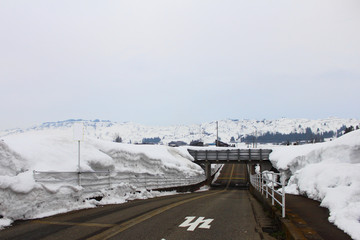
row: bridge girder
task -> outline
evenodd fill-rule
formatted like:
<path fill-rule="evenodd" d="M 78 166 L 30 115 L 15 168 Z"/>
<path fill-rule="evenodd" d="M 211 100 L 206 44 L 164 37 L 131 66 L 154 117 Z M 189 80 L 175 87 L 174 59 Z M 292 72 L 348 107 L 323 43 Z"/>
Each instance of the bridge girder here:
<path fill-rule="evenodd" d="M 214 150 L 213 149 L 207 150 L 201 149 L 197 150 L 193 149 L 188 149 L 188 151 L 193 158 L 194 158 L 194 162 L 199 163 L 209 163 L 213 164 L 230 163 L 240 163 L 244 164 L 255 163 L 259 163 L 263 161 L 270 161 L 269 156 L 272 151 L 271 149 L 236 149 Z"/>
<path fill-rule="evenodd" d="M 193 158 L 194 158 L 194 162 L 204 167 L 208 185 L 210 185 L 211 173 L 211 164 L 244 164 L 251 165 L 260 164 L 261 169 L 271 170 L 272 165 L 269 156 L 272 151 L 271 149 L 225 149 L 217 150 L 209 149 L 211 150 L 197 149 L 188 149 L 188 151 Z"/>

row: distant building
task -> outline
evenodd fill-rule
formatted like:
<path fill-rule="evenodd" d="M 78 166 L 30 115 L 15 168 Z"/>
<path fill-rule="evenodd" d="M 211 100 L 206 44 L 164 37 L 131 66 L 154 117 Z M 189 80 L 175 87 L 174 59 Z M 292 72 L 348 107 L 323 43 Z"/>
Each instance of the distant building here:
<path fill-rule="evenodd" d="M 219 147 L 230 147 L 232 146 L 226 143 L 221 141 L 215 140 L 215 145 Z"/>
<path fill-rule="evenodd" d="M 193 140 L 192 142 L 191 140 L 190 146 L 204 146 L 204 143 L 202 141 L 198 140 Z"/>
<path fill-rule="evenodd" d="M 172 141 L 168 143 L 168 146 L 175 147 L 183 146 L 188 145 L 186 142 L 180 141 Z"/>

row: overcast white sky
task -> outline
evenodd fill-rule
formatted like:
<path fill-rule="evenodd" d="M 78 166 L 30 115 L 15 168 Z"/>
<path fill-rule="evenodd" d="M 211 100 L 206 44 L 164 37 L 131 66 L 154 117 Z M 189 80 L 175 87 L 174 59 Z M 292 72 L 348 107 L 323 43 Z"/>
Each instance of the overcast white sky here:
<path fill-rule="evenodd" d="M 85 0 L 32 1 L 0 0 L 0 129 L 31 126 L 38 123 L 76 118 L 91 119 L 106 119 L 119 122 L 128 121 L 152 125 L 190 124 L 229 118 L 274 119 L 282 117 L 319 119 L 334 116 L 348 118 L 360 118 L 360 0 L 251 1 L 233 0 L 214 1 L 208 0 L 97 1 Z"/>

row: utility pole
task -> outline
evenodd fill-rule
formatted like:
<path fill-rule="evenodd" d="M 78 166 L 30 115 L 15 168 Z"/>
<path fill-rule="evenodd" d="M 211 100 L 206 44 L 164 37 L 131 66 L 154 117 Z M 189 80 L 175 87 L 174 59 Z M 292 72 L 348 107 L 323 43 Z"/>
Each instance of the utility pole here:
<path fill-rule="evenodd" d="M 78 140 L 78 172 L 81 172 L 80 159 L 80 140 Z"/>
<path fill-rule="evenodd" d="M 257 131 L 256 129 L 255 136 L 255 148 L 257 148 L 257 140 L 258 136 Z"/>
<path fill-rule="evenodd" d="M 216 146 L 220 145 L 219 144 L 218 130 L 218 121 L 216 121 L 216 131 L 217 131 L 216 135 L 217 133 L 216 138 Z"/>
<path fill-rule="evenodd" d="M 257 148 L 257 129 L 254 133 L 253 138 L 253 148 Z"/>

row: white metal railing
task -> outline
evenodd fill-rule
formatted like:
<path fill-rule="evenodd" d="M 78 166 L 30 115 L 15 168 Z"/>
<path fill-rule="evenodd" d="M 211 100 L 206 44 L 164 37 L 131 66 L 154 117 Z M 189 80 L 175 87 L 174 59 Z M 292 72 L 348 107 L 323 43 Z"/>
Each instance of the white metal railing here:
<path fill-rule="evenodd" d="M 65 184 L 82 186 L 87 191 L 97 191 L 103 188 L 110 188 L 115 185 L 123 183 L 127 183 L 136 188 L 144 188 L 149 190 L 163 188 L 183 186 L 195 184 L 199 183 L 205 180 L 205 176 L 188 178 L 176 178 L 168 176 L 155 175 L 145 174 L 147 173 L 139 174 L 110 171 L 77 172 L 73 171 L 66 172 L 44 171 L 33 171 L 34 178 L 36 182 L 48 185 L 55 184 Z"/>
<path fill-rule="evenodd" d="M 263 196 L 265 194 L 266 198 L 271 197 L 272 206 L 273 204 L 274 206 L 275 202 L 282 208 L 282 216 L 284 219 L 285 215 L 285 193 L 284 189 L 285 183 L 285 177 L 280 173 L 276 173 L 269 171 L 264 171 L 258 174 L 250 175 L 250 181 L 254 188 L 260 192 Z"/>

